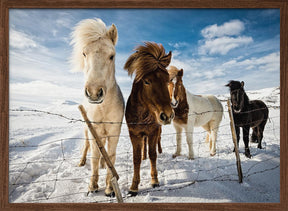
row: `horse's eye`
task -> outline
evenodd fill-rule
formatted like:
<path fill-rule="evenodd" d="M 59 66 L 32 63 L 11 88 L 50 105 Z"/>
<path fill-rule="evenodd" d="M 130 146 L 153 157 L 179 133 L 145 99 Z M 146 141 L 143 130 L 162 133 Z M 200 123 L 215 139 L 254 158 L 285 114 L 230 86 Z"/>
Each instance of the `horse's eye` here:
<path fill-rule="evenodd" d="M 146 80 L 144 80 L 144 84 L 146 85 L 150 85 L 150 82 Z"/>
<path fill-rule="evenodd" d="M 114 55 L 111 55 L 109 59 L 112 60 L 114 59 Z"/>
<path fill-rule="evenodd" d="M 83 51 L 83 56 L 86 57 L 86 55 Z"/>

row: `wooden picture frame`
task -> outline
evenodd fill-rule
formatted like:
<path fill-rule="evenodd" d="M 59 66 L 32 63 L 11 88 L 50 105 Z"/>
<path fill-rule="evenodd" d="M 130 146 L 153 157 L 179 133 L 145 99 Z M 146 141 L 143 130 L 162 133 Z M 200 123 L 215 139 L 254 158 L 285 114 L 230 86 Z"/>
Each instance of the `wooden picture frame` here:
<path fill-rule="evenodd" d="M 44 0 L 1 0 L 1 23 L 0 34 L 1 38 L 0 45 L 0 63 L 1 67 L 0 82 L 0 94 L 1 98 L 0 103 L 1 112 L 0 117 L 1 121 L 0 134 L 1 145 L 0 184 L 0 204 L 1 210 L 36 210 L 45 209 L 78 210 L 113 209 L 126 210 L 130 209 L 153 210 L 157 209 L 166 210 L 187 210 L 191 209 L 196 210 L 288 210 L 288 197 L 287 192 L 288 186 L 287 179 L 288 181 L 287 162 L 288 158 L 287 147 L 288 140 L 287 127 L 288 110 L 287 95 L 288 90 L 287 86 L 288 76 L 287 70 L 288 54 L 288 4 L 287 0 L 240 0 L 236 1 L 230 0 L 174 0 L 170 1 L 160 0 L 143 0 L 139 1 L 135 0 L 97 0 L 93 1 L 89 0 L 83 0 L 79 1 L 71 0 L 60 0 L 56 1 Z M 281 155 L 280 160 L 280 203 L 191 203 L 179 204 L 151 203 L 139 204 L 135 203 L 111 204 L 97 204 L 91 203 L 87 204 L 69 203 L 50 204 L 40 203 L 35 204 L 31 203 L 9 203 L 9 177 L 8 175 L 9 169 L 9 75 L 9 10 L 15 8 L 110 8 L 206 8 L 273 8 L 280 9 L 280 100 L 280 141 L 280 151 Z"/>

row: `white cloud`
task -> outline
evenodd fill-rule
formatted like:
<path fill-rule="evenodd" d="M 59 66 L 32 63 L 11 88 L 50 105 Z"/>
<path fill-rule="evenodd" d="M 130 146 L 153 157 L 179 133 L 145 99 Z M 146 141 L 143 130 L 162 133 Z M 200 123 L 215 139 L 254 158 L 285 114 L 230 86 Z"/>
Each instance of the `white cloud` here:
<path fill-rule="evenodd" d="M 73 25 L 70 17 L 61 17 L 56 20 L 57 27 L 64 27 L 70 29 Z"/>
<path fill-rule="evenodd" d="M 260 70 L 270 72 L 275 72 L 275 71 L 279 72 L 280 70 L 280 52 L 276 52 L 269 54 L 259 58 L 253 58 L 244 60 L 234 65 L 239 66 L 246 67 L 245 69 L 249 70 L 253 68 L 257 68 Z"/>
<path fill-rule="evenodd" d="M 225 69 L 219 68 L 213 70 L 207 71 L 204 72 L 204 76 L 208 79 L 212 79 L 216 77 L 224 76 L 225 74 Z"/>
<path fill-rule="evenodd" d="M 228 22 L 227 22 L 222 25 L 218 26 L 217 24 L 206 26 L 202 31 L 201 29 L 201 33 L 205 38 L 209 39 L 217 37 L 229 36 L 240 35 L 240 33 L 244 31 L 245 27 L 244 28 L 244 23 L 239 20 L 232 20 Z"/>
<path fill-rule="evenodd" d="M 22 32 L 17 31 L 13 29 L 10 29 L 9 36 L 9 42 L 10 46 L 15 48 L 22 49 L 30 48 L 34 48 L 38 47 L 38 44 L 33 40 L 26 34 Z"/>
<path fill-rule="evenodd" d="M 238 47 L 252 43 L 253 41 L 252 37 L 241 36 L 234 38 L 235 37 L 230 37 L 224 36 L 226 37 L 222 37 L 214 39 L 209 39 L 204 41 L 204 44 L 199 47 L 199 54 L 203 55 L 208 54 L 212 55 L 217 54 L 225 55 L 231 50 Z"/>
<path fill-rule="evenodd" d="M 213 94 L 226 92 L 228 90 L 224 85 L 230 80 L 243 80 L 248 82 L 252 88 L 256 82 L 253 82 L 252 77 L 254 80 L 258 77 L 260 81 L 268 81 L 273 86 L 278 86 L 279 82 L 280 64 L 280 51 L 257 57 L 244 58 L 241 56 L 228 60 L 222 57 L 220 58 L 202 57 L 195 59 L 187 59 L 179 57 L 172 59 L 171 64 L 179 68 L 183 68 L 184 72 L 184 76 L 183 78 L 185 87 L 194 93 L 203 94 Z M 259 88 L 263 87 L 260 82 L 257 82 L 257 86 L 254 88 Z"/>
<path fill-rule="evenodd" d="M 244 23 L 239 20 L 232 20 L 219 26 L 216 24 L 208 26 L 201 30 L 201 33 L 204 38 L 204 40 L 199 41 L 200 45 L 197 52 L 201 55 L 215 55 L 219 54 L 222 55 L 226 55 L 230 51 L 241 46 L 249 44 L 253 42 L 253 38 L 246 36 L 241 36 L 241 34 L 245 28 Z"/>
<path fill-rule="evenodd" d="M 170 44 L 170 46 L 175 48 L 178 49 L 182 47 L 186 47 L 190 45 L 186 42 L 179 42 L 177 43 L 168 43 L 169 46 Z"/>

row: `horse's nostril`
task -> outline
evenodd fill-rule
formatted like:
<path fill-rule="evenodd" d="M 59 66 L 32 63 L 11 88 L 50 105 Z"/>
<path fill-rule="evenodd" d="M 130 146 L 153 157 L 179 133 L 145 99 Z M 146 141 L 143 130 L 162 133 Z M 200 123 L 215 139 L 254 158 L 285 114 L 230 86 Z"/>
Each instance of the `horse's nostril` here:
<path fill-rule="evenodd" d="M 160 115 L 160 118 L 164 123 L 167 119 L 167 115 L 166 114 L 162 112 Z"/>
<path fill-rule="evenodd" d="M 91 96 L 91 95 L 88 90 L 86 87 L 85 92 L 86 97 L 90 98 Z"/>
<path fill-rule="evenodd" d="M 103 97 L 103 95 L 104 93 L 102 88 L 98 91 L 97 96 L 99 98 Z"/>

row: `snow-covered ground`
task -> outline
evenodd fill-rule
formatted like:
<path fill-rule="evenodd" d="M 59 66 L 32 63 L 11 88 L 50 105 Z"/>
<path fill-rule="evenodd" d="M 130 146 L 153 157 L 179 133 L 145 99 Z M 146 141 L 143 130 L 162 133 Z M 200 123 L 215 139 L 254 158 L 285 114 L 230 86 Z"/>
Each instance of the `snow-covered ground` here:
<path fill-rule="evenodd" d="M 202 128 L 195 128 L 194 141 L 195 160 L 187 160 L 187 146 L 186 141 L 182 140 L 183 155 L 174 159 L 172 157 L 176 145 L 175 131 L 172 125 L 162 126 L 162 143 L 163 153 L 158 155 L 157 162 L 158 176 L 161 187 L 153 189 L 150 185 L 150 165 L 149 158 L 141 163 L 141 181 L 139 187 L 139 195 L 135 197 L 128 197 L 127 193 L 131 184 L 133 173 L 132 148 L 128 133 L 127 126 L 124 120 L 117 149 L 117 158 L 115 167 L 120 177 L 118 182 L 125 202 L 139 203 L 144 202 L 166 203 L 199 202 L 280 202 L 280 88 L 268 88 L 266 89 L 246 92 L 251 99 L 261 99 L 269 106 L 269 118 L 264 133 L 263 146 L 262 150 L 257 149 L 257 144 L 250 143 L 252 158 L 248 160 L 244 155 L 244 145 L 241 138 L 240 143 L 240 153 L 243 175 L 243 183 L 239 185 L 236 164 L 236 159 L 234 154 L 226 102 L 228 95 L 218 95 L 219 99 L 223 100 L 224 116 L 219 129 L 217 144 L 217 153 L 213 158 L 209 154 L 208 146 L 204 141 L 206 135 Z M 9 199 L 11 203 L 28 202 L 50 203 L 65 202 L 77 203 L 90 202 L 117 202 L 116 198 L 108 198 L 104 196 L 106 169 L 100 169 L 99 192 L 87 194 L 90 172 L 90 162 L 89 158 L 85 167 L 78 167 L 81 149 L 83 145 L 83 131 L 84 123 L 76 120 L 82 119 L 77 107 L 81 100 L 74 98 L 45 102 L 44 97 L 37 102 L 21 93 L 14 90 L 15 95 L 11 96 L 10 110 L 9 151 Z M 129 93 L 124 93 L 126 100 Z M 82 96 L 77 93 L 73 96 Z M 16 88 L 21 91 L 21 86 Z"/>

